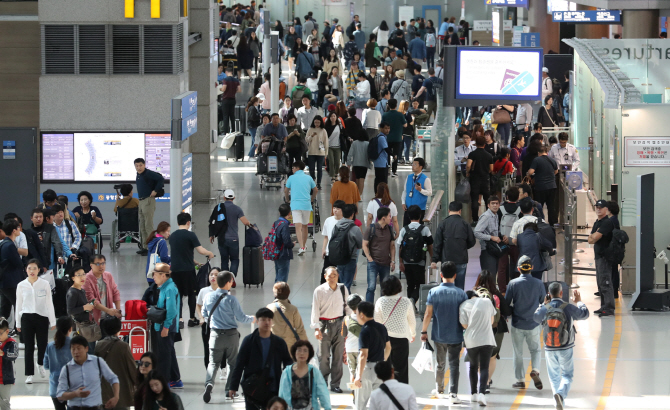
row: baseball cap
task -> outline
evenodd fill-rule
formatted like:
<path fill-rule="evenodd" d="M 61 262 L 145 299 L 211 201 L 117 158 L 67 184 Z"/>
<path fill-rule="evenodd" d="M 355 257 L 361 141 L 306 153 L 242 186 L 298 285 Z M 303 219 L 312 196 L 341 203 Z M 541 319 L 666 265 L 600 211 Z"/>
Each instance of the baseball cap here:
<path fill-rule="evenodd" d="M 520 272 L 527 272 L 531 271 L 533 267 L 532 262 L 530 257 L 526 255 L 522 255 L 518 260 L 517 267 Z"/>
<path fill-rule="evenodd" d="M 234 191 L 230 189 L 226 189 L 223 194 L 224 198 L 229 199 L 234 199 L 235 197 Z"/>
<path fill-rule="evenodd" d="M 600 200 L 598 200 L 595 204 L 596 207 L 603 208 L 608 208 L 608 202 L 602 199 Z"/>
<path fill-rule="evenodd" d="M 264 94 L 263 93 L 259 93 L 256 95 L 256 99 L 257 98 L 260 100 L 264 100 L 265 98 Z"/>
<path fill-rule="evenodd" d="M 542 72 L 547 73 L 549 72 L 549 69 L 547 67 L 543 67 L 542 70 Z"/>

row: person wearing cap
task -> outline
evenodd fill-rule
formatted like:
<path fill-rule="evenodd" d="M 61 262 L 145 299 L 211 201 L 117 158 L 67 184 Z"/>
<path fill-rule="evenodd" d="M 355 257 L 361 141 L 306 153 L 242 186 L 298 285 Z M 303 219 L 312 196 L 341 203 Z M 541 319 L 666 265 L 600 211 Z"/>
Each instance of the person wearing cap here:
<path fill-rule="evenodd" d="M 562 310 L 566 317 L 566 328 L 569 334 L 567 343 L 558 347 L 545 345 L 545 353 L 547 370 L 556 403 L 556 409 L 563 410 L 564 406 L 564 401 L 567 397 L 573 378 L 574 369 L 573 356 L 573 350 L 575 342 L 575 334 L 574 321 L 589 319 L 589 310 L 582 301 L 578 290 L 573 291 L 575 305 L 565 302 L 563 298 L 563 290 L 561 284 L 553 281 L 548 288 L 549 293 L 545 298 L 544 304 L 539 307 L 534 314 L 534 320 L 541 325 L 546 319 L 548 309 L 553 308 Z"/>
<path fill-rule="evenodd" d="M 605 258 L 605 253 L 610 244 L 613 235 L 614 225 L 612 221 L 607 215 L 609 205 L 607 201 L 601 199 L 596 202 L 596 215 L 598 218 L 594 224 L 591 233 L 588 238 L 588 243 L 594 245 L 594 252 L 597 284 L 601 299 L 601 308 L 595 311 L 600 317 L 614 315 L 615 306 L 614 303 L 614 291 L 612 283 L 612 268 L 611 263 Z"/>
<path fill-rule="evenodd" d="M 212 235 L 210 232 L 210 243 L 214 243 L 214 237 L 218 237 L 218 247 L 221 258 L 221 265 L 222 271 L 231 271 L 236 277 L 239 266 L 239 247 L 238 219 L 246 226 L 250 226 L 251 224 L 240 207 L 234 204 L 235 194 L 232 189 L 226 189 L 223 194 L 224 198 L 223 205 L 220 204 L 215 207 L 215 211 L 223 206 L 227 223 L 227 227 L 224 234 Z"/>
<path fill-rule="evenodd" d="M 549 70 L 547 67 L 543 67 L 542 70 L 542 98 L 543 102 L 546 98 L 546 97 L 553 94 L 553 84 L 552 80 L 549 76 Z"/>
<path fill-rule="evenodd" d="M 543 386 L 539 374 L 541 363 L 541 355 L 540 340 L 541 326 L 534 319 L 534 315 L 538 307 L 545 299 L 546 292 L 542 281 L 532 276 L 533 264 L 530 257 L 523 255 L 518 260 L 517 267 L 520 273 L 519 277 L 509 282 L 505 296 L 506 301 L 513 307 L 512 314 L 512 326 L 510 331 L 513 345 L 513 365 L 516 381 L 512 387 L 519 389 L 525 389 L 525 373 L 526 369 L 523 362 L 523 344 L 526 343 L 529 349 L 531 357 L 531 371 L 530 375 L 536 388 L 541 390 Z"/>

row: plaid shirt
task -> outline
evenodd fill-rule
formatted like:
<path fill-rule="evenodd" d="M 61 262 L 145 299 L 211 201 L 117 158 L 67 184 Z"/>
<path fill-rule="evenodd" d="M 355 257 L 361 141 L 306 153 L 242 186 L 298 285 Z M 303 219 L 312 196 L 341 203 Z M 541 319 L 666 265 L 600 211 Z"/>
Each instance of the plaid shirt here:
<path fill-rule="evenodd" d="M 74 248 L 79 249 L 82 241 L 82 237 L 75 223 L 64 219 L 60 226 L 55 223 L 53 224 L 57 230 L 62 243 L 64 248 L 70 249 Z M 74 241 L 67 227 L 64 223 L 69 223 L 72 230 L 72 234 L 74 237 Z"/>

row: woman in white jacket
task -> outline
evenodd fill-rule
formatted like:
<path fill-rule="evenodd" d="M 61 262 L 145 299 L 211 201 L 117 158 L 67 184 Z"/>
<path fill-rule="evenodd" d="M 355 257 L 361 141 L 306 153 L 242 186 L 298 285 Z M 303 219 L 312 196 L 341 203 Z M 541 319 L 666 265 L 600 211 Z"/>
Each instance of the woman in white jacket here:
<path fill-rule="evenodd" d="M 367 101 L 367 108 L 363 110 L 361 123 L 363 127 L 366 131 L 370 139 L 378 135 L 379 129 L 379 125 L 381 122 L 382 114 L 376 110 L 377 103 L 378 103 L 376 99 L 372 98 Z"/>

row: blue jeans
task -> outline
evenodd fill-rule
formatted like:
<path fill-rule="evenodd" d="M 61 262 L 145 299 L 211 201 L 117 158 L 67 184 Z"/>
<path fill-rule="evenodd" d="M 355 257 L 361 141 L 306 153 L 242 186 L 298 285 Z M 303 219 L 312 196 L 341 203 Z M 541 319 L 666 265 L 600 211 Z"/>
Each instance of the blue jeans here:
<path fill-rule="evenodd" d="M 252 139 L 251 142 L 251 146 L 248 155 L 251 158 L 255 156 L 256 147 L 255 146 L 255 139 L 257 128 L 250 128 L 248 129 Z"/>
<path fill-rule="evenodd" d="M 525 373 L 526 369 L 523 362 L 523 343 L 525 341 L 529 349 L 531 358 L 531 370 L 539 372 L 541 364 L 541 355 L 540 340 L 541 326 L 537 325 L 534 329 L 530 330 L 518 329 L 511 325 L 510 333 L 512 337 L 513 349 L 513 366 L 516 379 L 521 382 L 525 382 Z"/>
<path fill-rule="evenodd" d="M 221 258 L 221 266 L 222 270 L 228 270 L 236 276 L 238 271 L 239 263 L 239 241 L 237 240 L 225 239 L 223 244 L 219 243 L 219 250 Z"/>
<path fill-rule="evenodd" d="M 310 176 L 315 180 L 317 185 L 320 185 L 321 180 L 322 176 L 324 163 L 326 157 L 322 155 L 308 155 L 308 163 Z"/>
<path fill-rule="evenodd" d="M 375 262 L 368 262 L 367 267 L 367 282 L 366 301 L 374 304 L 374 297 L 377 283 L 376 281 L 377 275 L 379 275 L 380 283 L 389 276 L 390 272 L 390 266 L 386 266 L 378 264 Z"/>
<path fill-rule="evenodd" d="M 463 290 L 464 290 L 466 273 L 467 269 L 467 263 L 463 264 L 456 264 L 456 269 L 457 269 L 456 273 L 455 286 Z"/>
<path fill-rule="evenodd" d="M 410 151 L 412 144 L 413 140 L 411 136 L 407 135 L 403 135 L 404 149 L 404 158 L 407 163 L 409 160 L 410 155 Z"/>
<path fill-rule="evenodd" d="M 350 292 L 351 285 L 352 285 L 357 263 L 357 257 L 354 259 L 351 259 L 349 263 L 342 265 L 336 265 L 339 273 L 339 279 L 347 288 Z M 355 255 L 357 256 L 357 252 Z"/>
<path fill-rule="evenodd" d="M 546 361 L 547 369 L 552 388 L 554 394 L 559 393 L 563 399 L 567 398 L 573 378 L 574 371 L 573 354 L 573 348 L 562 350 L 545 350 Z"/>
<path fill-rule="evenodd" d="M 275 261 L 275 270 L 276 274 L 275 283 L 280 282 L 287 282 L 288 280 L 289 269 L 290 263 L 290 259 L 279 259 Z"/>

